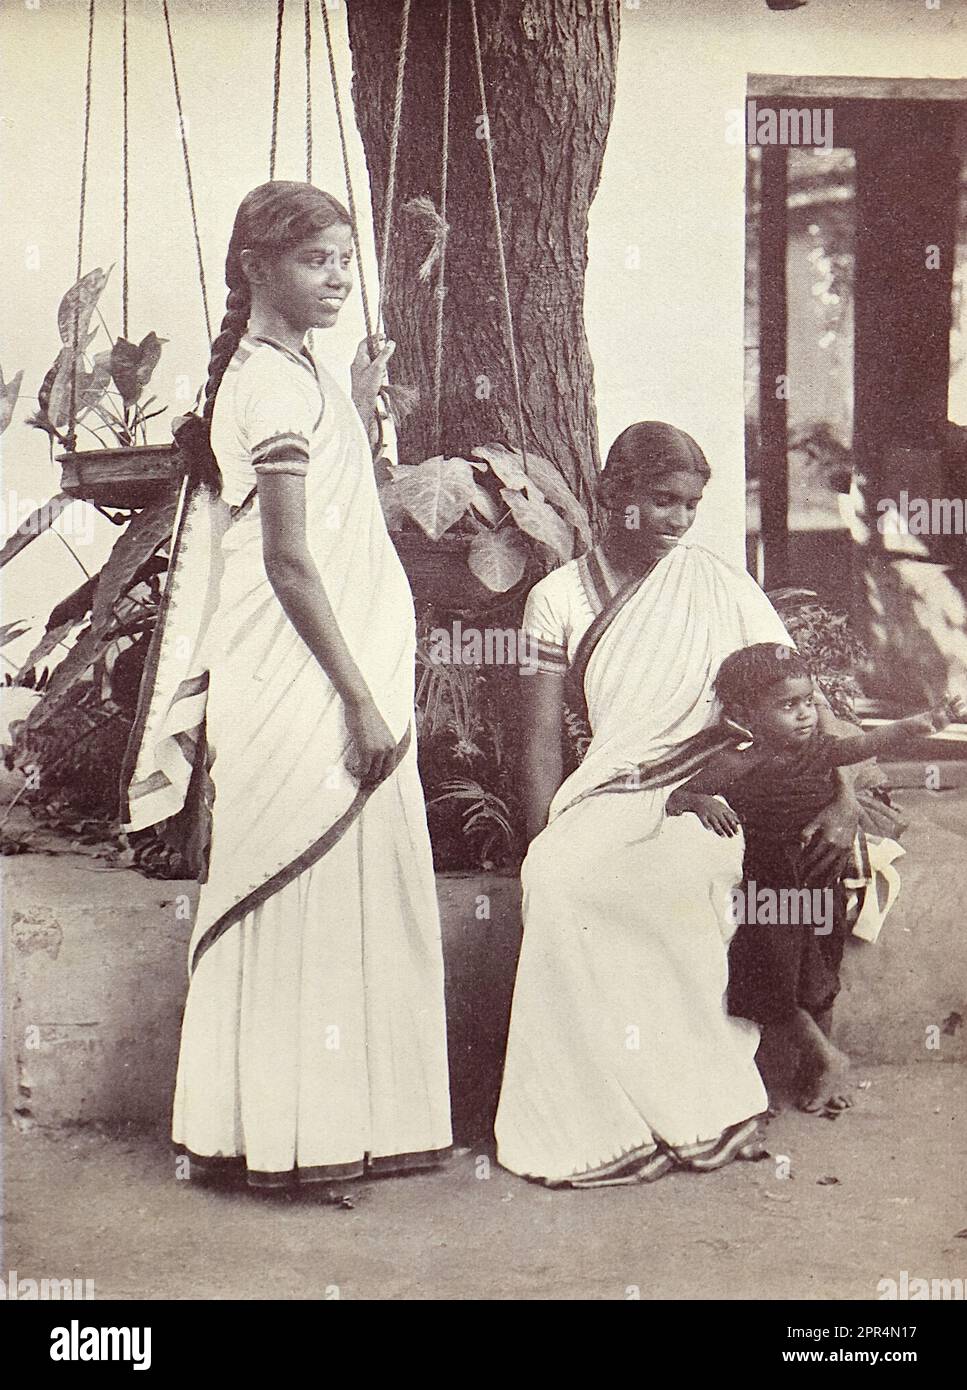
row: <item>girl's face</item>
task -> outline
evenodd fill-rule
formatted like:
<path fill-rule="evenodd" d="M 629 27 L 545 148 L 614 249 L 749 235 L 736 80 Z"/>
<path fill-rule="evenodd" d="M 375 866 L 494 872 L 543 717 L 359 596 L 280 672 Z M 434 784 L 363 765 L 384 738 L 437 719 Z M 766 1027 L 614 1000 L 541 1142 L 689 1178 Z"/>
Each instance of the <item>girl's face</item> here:
<path fill-rule="evenodd" d="M 663 553 L 674 548 L 692 525 L 705 485 L 705 478 L 687 470 L 664 475 L 659 481 L 632 478 L 619 489 L 615 498 L 611 530 L 616 539 L 621 536 L 627 548 Z"/>
<path fill-rule="evenodd" d="M 353 285 L 352 261 L 353 245 L 351 229 L 343 224 L 336 224 L 274 257 L 258 262 L 249 273 L 254 295 L 262 299 L 265 307 L 280 315 L 295 332 L 303 334 L 312 328 L 332 327 Z"/>

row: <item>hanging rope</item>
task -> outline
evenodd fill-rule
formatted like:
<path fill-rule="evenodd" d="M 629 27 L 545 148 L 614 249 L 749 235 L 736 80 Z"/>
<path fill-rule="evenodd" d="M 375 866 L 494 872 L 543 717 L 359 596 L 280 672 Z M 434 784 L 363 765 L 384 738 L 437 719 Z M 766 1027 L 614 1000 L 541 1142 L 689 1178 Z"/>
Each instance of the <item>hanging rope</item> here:
<path fill-rule="evenodd" d="M 281 82 L 281 63 L 283 26 L 285 7 L 285 0 L 278 0 L 277 10 L 273 86 L 272 116 L 269 165 L 269 181 L 274 180 L 275 176 Z"/>
<path fill-rule="evenodd" d="M 384 211 L 382 245 L 379 272 L 379 295 L 377 311 L 377 326 L 381 323 L 383 304 L 385 299 L 396 175 L 397 160 L 401 123 L 410 9 L 410 0 L 403 0 L 392 127 L 390 145 L 387 184 Z"/>
<path fill-rule="evenodd" d="M 79 203 L 77 249 L 75 281 L 79 282 L 82 276 L 83 251 L 92 96 L 92 65 L 95 7 L 95 0 L 89 0 L 82 156 Z M 78 293 L 75 302 L 72 329 L 72 353 L 67 440 L 67 448 L 72 452 L 76 445 L 76 401 L 79 335 L 80 297 Z"/>
<path fill-rule="evenodd" d="M 437 300 L 433 395 L 434 434 L 438 452 L 442 453 L 441 422 L 442 372 L 446 259 L 447 233 L 444 229 L 440 251 L 439 269 L 436 296 Z M 440 201 L 440 217 L 446 229 L 447 218 L 449 119 L 450 93 L 452 0 L 447 0 L 443 84 Z"/>
<path fill-rule="evenodd" d="M 327 49 L 327 54 L 347 193 L 348 208 L 351 218 L 351 227 L 355 251 L 365 326 L 370 352 L 375 352 L 375 333 L 364 274 L 356 205 L 352 183 L 346 130 L 339 93 L 328 13 L 327 0 L 319 0 Z"/>
<path fill-rule="evenodd" d="M 204 315 L 209 344 L 213 341 L 204 266 L 198 224 L 187 139 L 168 4 L 168 0 L 161 0 L 166 29 L 175 99 L 178 117 L 189 204 L 193 230 Z"/>
<path fill-rule="evenodd" d="M 122 53 L 121 57 L 122 75 L 122 286 L 121 309 L 121 336 L 127 340 L 128 333 L 129 276 L 128 265 L 129 197 L 129 99 L 128 76 L 128 0 L 122 0 Z"/>
<path fill-rule="evenodd" d="M 477 73 L 481 110 L 485 125 L 484 147 L 487 163 L 492 208 L 495 224 L 501 287 L 516 406 L 520 451 L 526 468 L 526 456 L 525 433 L 519 370 L 510 297 L 507 276 L 506 260 L 497 190 L 496 177 L 491 144 L 489 115 L 486 98 L 477 15 L 476 0 L 470 0 L 470 13 L 475 62 Z"/>
<path fill-rule="evenodd" d="M 311 184 L 312 178 L 312 102 L 311 79 L 311 0 L 304 0 L 304 47 L 305 69 L 306 113 L 305 138 L 306 162 L 306 182 Z"/>

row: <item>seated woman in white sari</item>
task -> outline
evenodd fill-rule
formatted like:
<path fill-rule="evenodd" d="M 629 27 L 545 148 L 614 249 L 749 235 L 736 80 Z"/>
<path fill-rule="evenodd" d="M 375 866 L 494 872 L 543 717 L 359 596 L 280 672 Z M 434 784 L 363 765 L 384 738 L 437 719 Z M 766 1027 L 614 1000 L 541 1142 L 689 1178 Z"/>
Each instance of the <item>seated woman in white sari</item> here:
<path fill-rule="evenodd" d="M 755 1064 L 758 1030 L 725 1010 L 730 890 L 741 878 L 742 840 L 716 836 L 691 815 L 665 819 L 665 799 L 724 738 L 710 684 L 723 657 L 752 642 L 790 643 L 783 625 L 756 583 L 700 546 L 683 544 L 710 472 L 695 440 L 668 425 L 650 422 L 629 427 L 612 446 L 600 489 L 609 524 L 601 545 L 538 582 L 529 596 L 523 626 L 539 650 L 539 670 L 525 681 L 524 786 L 531 842 L 522 870 L 524 930 L 496 1131 L 499 1162 L 517 1174 L 572 1187 L 648 1181 L 680 1165 L 700 1172 L 757 1152 L 756 1121 L 768 1102 Z M 562 784 L 561 724 L 568 674 L 583 692 L 592 736 L 585 759 Z M 856 830 L 855 799 L 847 789 L 809 828 L 821 857 L 845 860 Z M 601 788 L 632 771 L 634 794 L 599 793 Z"/>
<path fill-rule="evenodd" d="M 352 285 L 350 217 L 336 201 L 310 185 L 278 181 L 253 190 L 239 208 L 227 257 L 228 311 L 213 349 L 206 400 L 218 487 L 193 486 L 179 528 L 133 747 L 128 826 L 136 830 L 179 812 L 189 787 L 203 780 L 206 737 L 214 792 L 210 860 L 195 919 L 174 1109 L 174 1138 L 197 1168 L 239 1170 L 253 1186 L 275 1187 L 432 1165 L 451 1144 L 442 953 L 432 862 L 413 731 L 415 624 L 412 594 L 381 514 L 363 414 L 371 415 L 390 346 L 371 360 L 362 349 L 353 368 L 356 406 L 304 346 L 307 330 L 332 325 Z"/>

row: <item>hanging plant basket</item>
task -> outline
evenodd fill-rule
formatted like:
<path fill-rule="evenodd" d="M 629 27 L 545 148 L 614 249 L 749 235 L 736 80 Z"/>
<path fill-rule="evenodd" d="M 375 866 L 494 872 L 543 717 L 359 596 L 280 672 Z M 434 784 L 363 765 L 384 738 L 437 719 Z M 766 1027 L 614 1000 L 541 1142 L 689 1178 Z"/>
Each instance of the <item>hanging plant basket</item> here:
<path fill-rule="evenodd" d="M 411 585 L 418 609 L 429 605 L 442 612 L 461 617 L 491 613 L 498 609 L 514 607 L 533 578 L 526 574 L 514 589 L 496 594 L 481 583 L 467 566 L 471 537 L 445 536 L 435 542 L 418 532 L 395 532 L 392 537 Z"/>
<path fill-rule="evenodd" d="M 57 456 L 62 468 L 62 490 L 71 496 L 103 506 L 122 508 L 139 508 L 164 499 L 180 482 L 184 470 L 175 444 L 162 445 L 141 445 L 68 452 Z"/>

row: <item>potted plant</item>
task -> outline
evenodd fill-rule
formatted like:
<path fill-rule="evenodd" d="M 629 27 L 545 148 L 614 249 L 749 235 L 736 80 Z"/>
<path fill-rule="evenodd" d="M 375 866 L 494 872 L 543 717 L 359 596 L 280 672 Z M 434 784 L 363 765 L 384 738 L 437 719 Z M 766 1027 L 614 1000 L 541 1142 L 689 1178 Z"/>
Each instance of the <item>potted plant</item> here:
<path fill-rule="evenodd" d="M 75 498 L 119 508 L 138 508 L 160 499 L 180 477 L 175 446 L 148 444 L 147 422 L 164 412 L 153 397 L 143 396 L 159 360 L 164 340 L 151 331 L 136 344 L 120 336 L 99 352 L 88 352 L 105 325 L 90 327 L 110 272 L 96 268 L 81 278 L 62 298 L 57 315 L 61 347 L 38 392 L 38 411 L 26 422 L 48 434 L 52 450 L 59 444 L 65 451 L 57 457 L 62 466 L 62 490 Z M 99 447 L 77 450 L 75 436 L 78 425 Z"/>
<path fill-rule="evenodd" d="M 9 769 L 36 769 L 36 787 L 25 781 L 23 797 L 34 818 L 74 828 L 79 817 L 98 825 L 109 840 L 117 810 L 117 777 L 136 702 L 141 671 L 157 613 L 176 507 L 181 468 L 176 447 L 147 443 L 148 422 L 163 412 L 145 393 L 165 342 L 152 332 L 135 344 L 120 336 L 102 351 L 90 352 L 101 328 L 90 327 L 109 273 L 96 268 L 77 282 L 62 299 L 57 313 L 61 348 L 38 393 L 38 410 L 26 423 L 47 433 L 52 450 L 62 445 L 63 493 L 99 506 L 119 509 L 111 518 L 122 529 L 105 564 L 51 610 L 44 633 L 9 682 L 36 694 L 24 718 L 14 722 L 5 759 Z M 3 387 L 0 426 L 8 423 L 19 378 Z M 73 438 L 78 427 L 96 442 L 97 449 L 76 449 Z M 45 508 L 47 523 L 57 513 Z"/>
<path fill-rule="evenodd" d="M 515 869 L 524 853 L 523 820 L 516 781 L 516 728 L 513 713 L 517 703 L 507 685 L 518 679 L 515 667 L 488 667 L 440 660 L 432 642 L 433 616 L 430 609 L 420 619 L 417 643 L 416 720 L 419 737 L 419 757 L 437 870 L 461 873 Z"/>
<path fill-rule="evenodd" d="M 452 613 L 487 613 L 507 597 L 519 592 L 528 577 L 534 579 L 591 544 L 591 525 L 586 511 L 552 463 L 536 454 L 524 455 L 493 442 L 470 450 L 470 458 L 433 457 L 417 464 L 394 465 L 382 460 L 378 474 L 380 497 L 388 524 L 418 599 Z"/>

